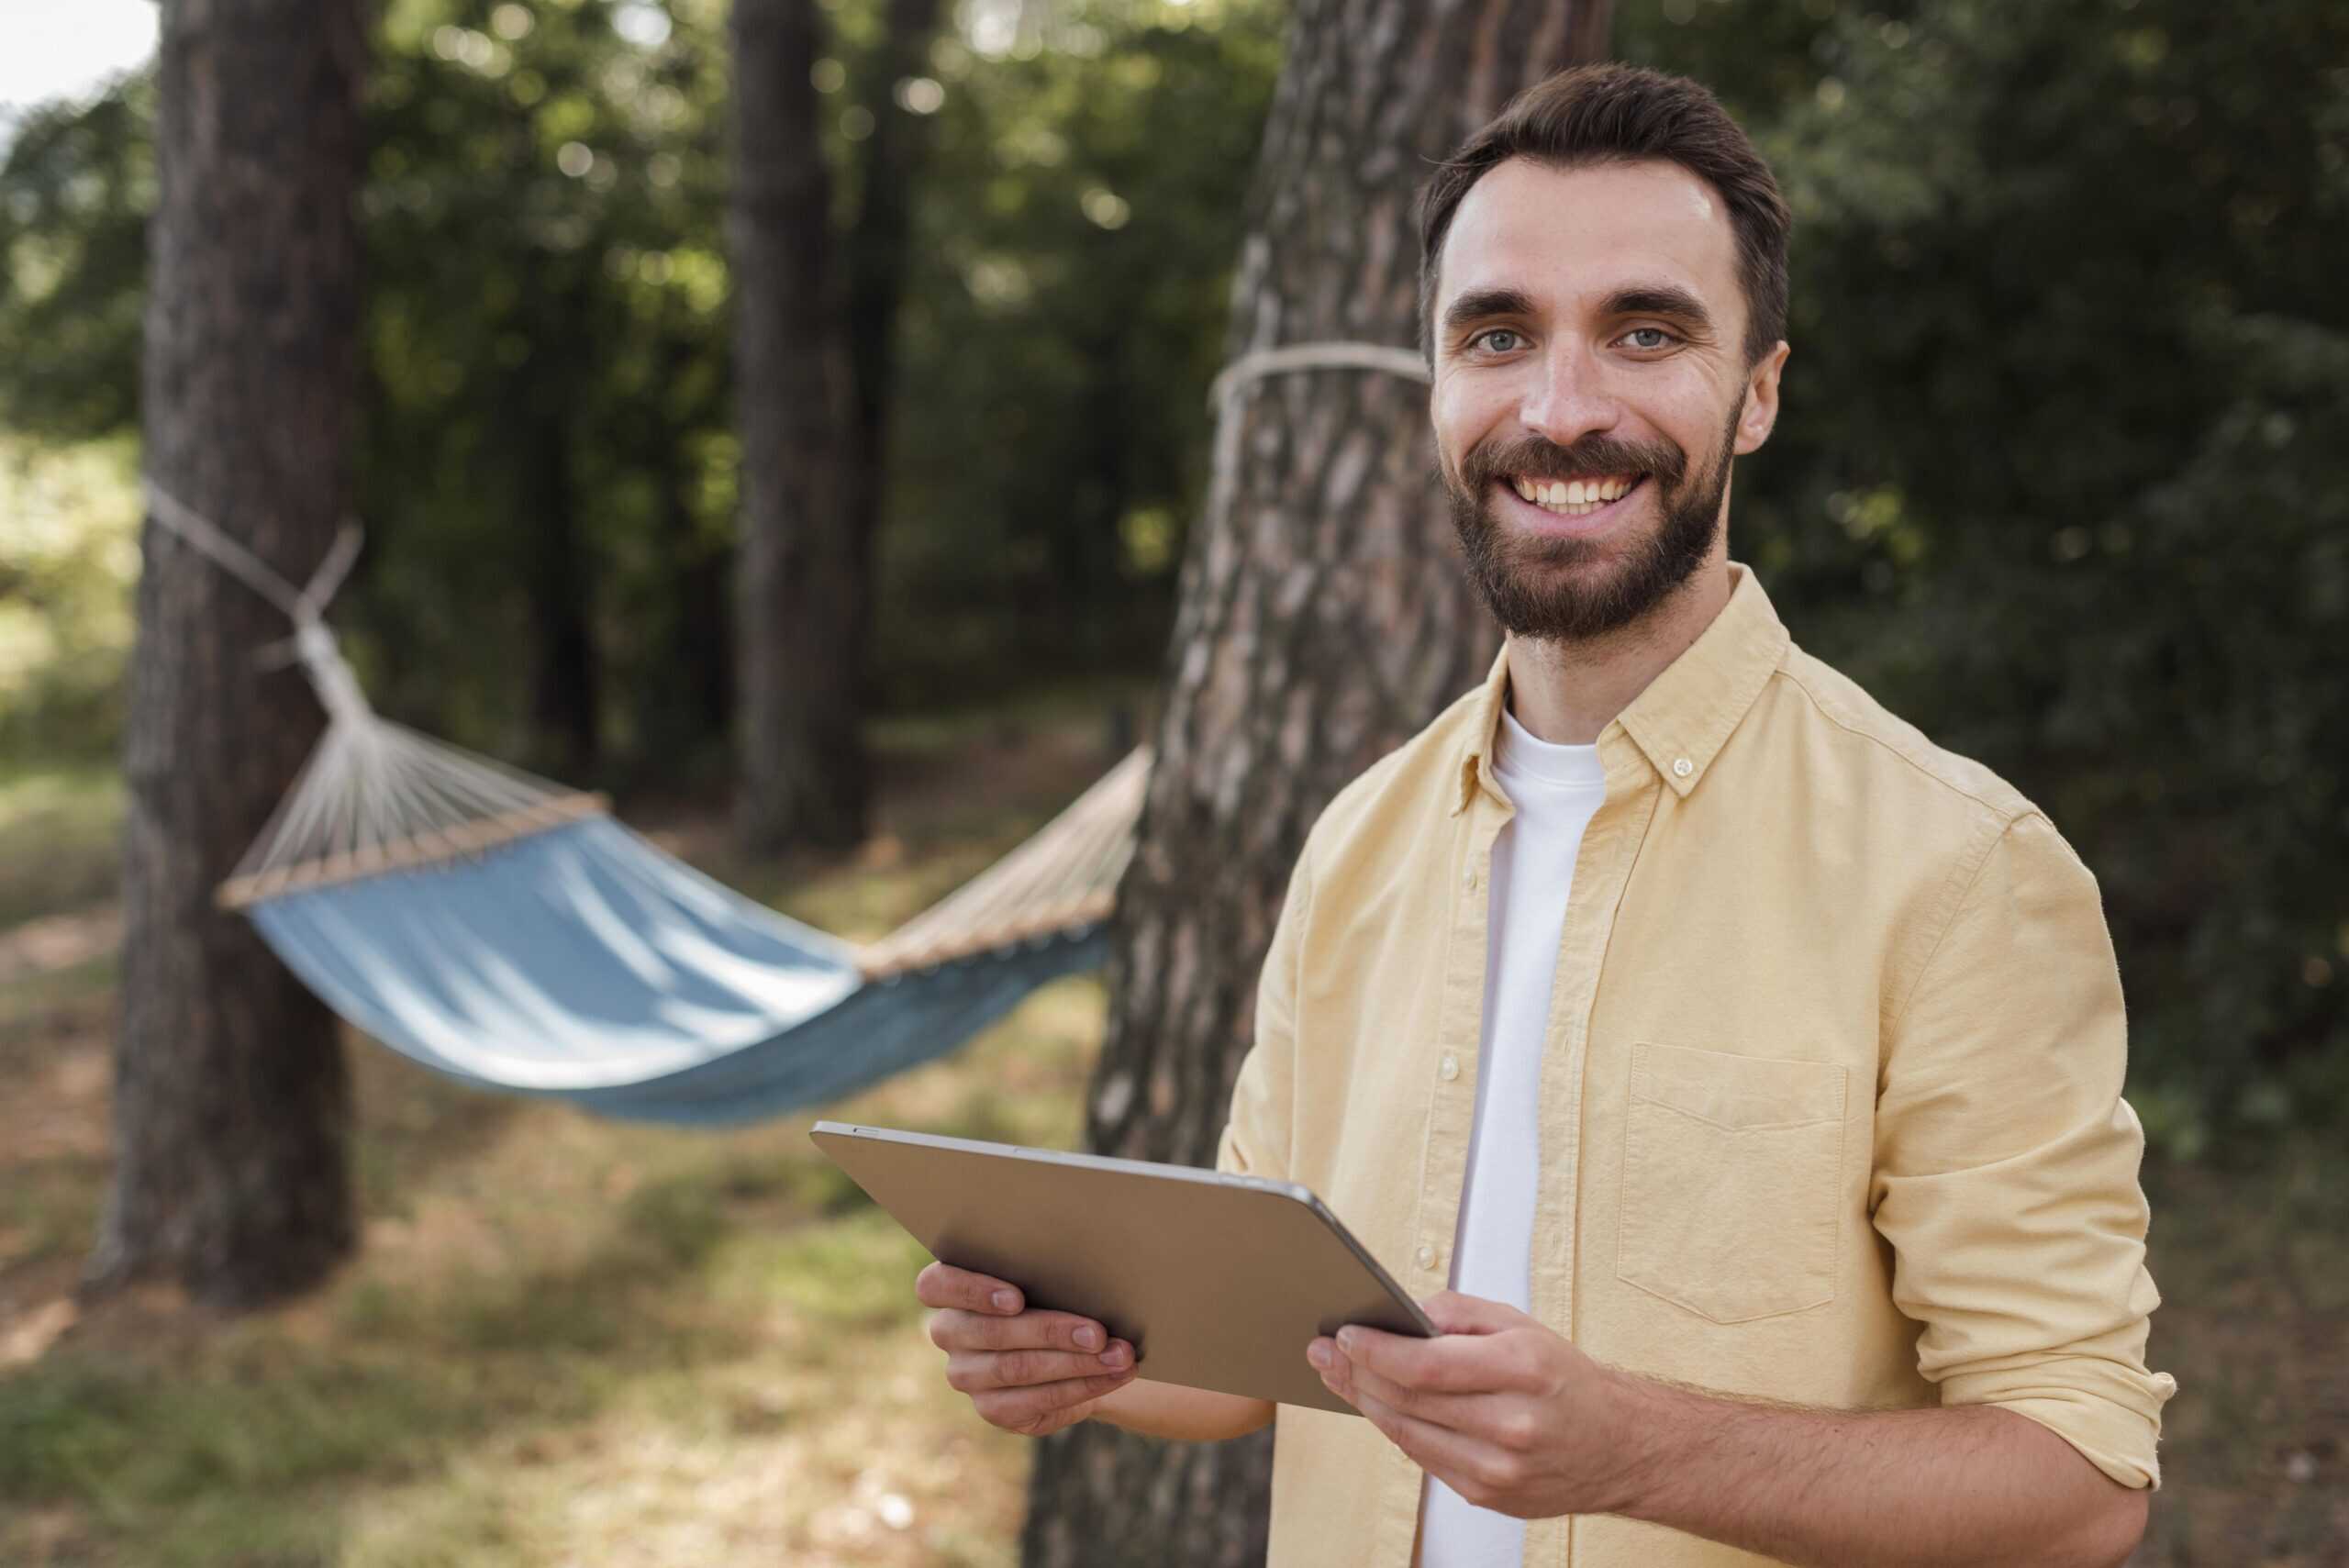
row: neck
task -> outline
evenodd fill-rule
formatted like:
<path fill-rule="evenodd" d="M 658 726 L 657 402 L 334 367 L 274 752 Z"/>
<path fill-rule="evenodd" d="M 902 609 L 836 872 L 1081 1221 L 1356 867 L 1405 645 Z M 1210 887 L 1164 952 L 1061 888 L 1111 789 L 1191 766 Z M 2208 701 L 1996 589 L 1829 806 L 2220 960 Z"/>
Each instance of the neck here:
<path fill-rule="evenodd" d="M 1519 723 L 1538 739 L 1556 744 L 1591 745 L 1608 725 L 1700 636 L 1730 599 L 1731 582 L 1725 552 L 1718 553 L 1638 621 L 1599 638 L 1569 641 L 1516 637 L 1509 639 L 1508 708 Z"/>

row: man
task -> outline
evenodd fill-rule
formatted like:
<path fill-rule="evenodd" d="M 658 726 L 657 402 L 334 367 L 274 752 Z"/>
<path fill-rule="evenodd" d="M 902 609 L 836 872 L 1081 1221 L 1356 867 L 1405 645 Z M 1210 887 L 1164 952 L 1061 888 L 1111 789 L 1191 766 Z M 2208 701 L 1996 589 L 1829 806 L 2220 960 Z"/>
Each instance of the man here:
<path fill-rule="evenodd" d="M 2168 1375 L 2149 1373 L 2141 1127 L 2125 1101 L 2122 996 L 2094 881 L 2043 816 L 1985 768 L 1940 750 L 1790 641 L 1755 579 L 1726 554 L 1731 465 L 1771 433 L 1785 359 L 1787 210 L 1765 164 L 1703 88 L 1649 72 L 1606 65 L 1568 72 L 1525 94 L 1434 174 L 1423 206 L 1423 312 L 1440 468 L 1471 574 L 1509 637 L 1486 683 L 1342 791 L 1308 837 L 1269 954 L 1219 1164 L 1308 1184 L 1428 1299 L 1432 1341 L 1353 1329 L 1299 1349 L 1365 1419 L 1280 1408 L 1270 1556 L 1275 1568 L 1530 1563 L 1654 1568 L 1742 1563 L 2121 1563 L 2142 1536 Z M 995 1423 L 1037 1435 L 1087 1418 L 1166 1437 L 1230 1437 L 1273 1418 L 1269 1405 L 1148 1383 L 1096 1323 L 1021 1308 L 1017 1286 L 932 1264 L 918 1283 L 953 1383 Z"/>

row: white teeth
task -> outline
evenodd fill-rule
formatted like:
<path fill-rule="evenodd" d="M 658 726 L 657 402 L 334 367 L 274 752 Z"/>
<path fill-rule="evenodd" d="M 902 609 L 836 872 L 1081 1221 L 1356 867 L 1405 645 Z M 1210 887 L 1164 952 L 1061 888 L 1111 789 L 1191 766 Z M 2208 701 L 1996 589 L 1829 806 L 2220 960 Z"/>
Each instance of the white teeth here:
<path fill-rule="evenodd" d="M 1545 482 L 1516 475 L 1509 481 L 1522 499 L 1568 516 L 1583 516 L 1618 499 L 1638 484 L 1639 475 L 1626 479 Z"/>

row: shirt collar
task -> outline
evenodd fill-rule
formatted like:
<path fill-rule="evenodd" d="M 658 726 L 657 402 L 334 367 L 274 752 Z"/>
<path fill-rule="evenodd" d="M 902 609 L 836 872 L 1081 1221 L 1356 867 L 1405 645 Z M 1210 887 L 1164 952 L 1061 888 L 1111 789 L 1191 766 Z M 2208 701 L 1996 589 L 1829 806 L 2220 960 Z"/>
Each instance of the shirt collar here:
<path fill-rule="evenodd" d="M 1667 786 L 1684 798 L 1703 779 L 1715 757 L 1781 663 L 1792 641 L 1753 572 L 1741 563 L 1731 562 L 1731 595 L 1710 625 L 1607 727 L 1624 731 Z M 1488 787 L 1489 763 L 1508 690 L 1508 646 L 1506 639 L 1477 697 L 1473 718 L 1460 754 L 1453 815 L 1462 812 L 1480 784 Z"/>

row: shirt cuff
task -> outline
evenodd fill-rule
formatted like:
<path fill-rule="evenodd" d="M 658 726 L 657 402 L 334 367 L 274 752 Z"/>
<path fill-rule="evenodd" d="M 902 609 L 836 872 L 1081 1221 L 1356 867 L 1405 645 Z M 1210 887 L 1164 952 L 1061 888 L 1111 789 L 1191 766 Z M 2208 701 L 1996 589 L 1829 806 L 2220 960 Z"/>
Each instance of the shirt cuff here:
<path fill-rule="evenodd" d="M 2124 1486 L 2159 1490 L 2161 1483 L 2157 1453 L 2161 1407 L 2176 1392 L 2176 1380 L 2167 1373 L 2145 1373 L 2100 1357 L 2043 1358 L 2021 1366 L 1945 1375 L 1941 1384 L 1943 1406 L 1997 1405 L 2028 1418 L 2061 1436 L 2106 1475 Z"/>

